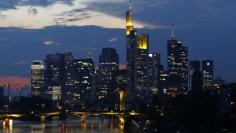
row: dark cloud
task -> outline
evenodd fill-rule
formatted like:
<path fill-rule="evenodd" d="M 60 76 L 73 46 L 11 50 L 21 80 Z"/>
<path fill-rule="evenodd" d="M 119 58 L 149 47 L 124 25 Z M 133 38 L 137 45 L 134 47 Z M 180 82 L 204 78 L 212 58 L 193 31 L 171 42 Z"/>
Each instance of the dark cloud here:
<path fill-rule="evenodd" d="M 48 6 L 53 4 L 57 2 L 61 2 L 65 4 L 69 4 L 69 5 L 73 4 L 73 1 L 75 0 L 1 0 L 0 3 L 0 9 L 4 10 L 7 9 L 13 9 L 17 7 L 15 6 L 21 5 L 36 6 Z"/>
<path fill-rule="evenodd" d="M 38 12 L 36 8 L 31 7 L 28 9 L 28 13 L 31 15 L 33 15 L 33 16 L 38 14 Z"/>
<path fill-rule="evenodd" d="M 81 8 L 79 9 L 75 9 L 68 11 L 66 11 L 58 15 L 59 16 L 74 16 L 79 13 L 84 13 L 88 10 L 85 8 Z"/>
<path fill-rule="evenodd" d="M 78 21 L 89 18 L 93 17 L 87 12 L 86 8 L 83 8 L 79 9 L 75 9 L 68 11 L 62 13 L 55 16 L 59 16 L 59 17 L 54 19 L 55 23 L 57 23 L 57 25 L 59 25 L 63 24 L 67 22 L 71 22 Z M 66 18 L 67 17 L 69 18 Z"/>

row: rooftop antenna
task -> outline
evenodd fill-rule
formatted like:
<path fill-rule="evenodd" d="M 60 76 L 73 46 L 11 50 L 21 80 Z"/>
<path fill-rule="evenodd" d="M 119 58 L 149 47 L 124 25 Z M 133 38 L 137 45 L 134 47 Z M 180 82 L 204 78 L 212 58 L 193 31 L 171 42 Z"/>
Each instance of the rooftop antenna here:
<path fill-rule="evenodd" d="M 92 56 L 92 51 L 90 49 L 88 53 L 88 58 L 90 59 L 94 58 Z"/>
<path fill-rule="evenodd" d="M 131 11 L 132 9 L 132 0 L 130 0 L 129 10 Z"/>
<path fill-rule="evenodd" d="M 175 37 L 174 25 L 175 26 L 173 23 L 171 26 L 172 33 L 171 31 L 171 38 L 174 39 Z"/>

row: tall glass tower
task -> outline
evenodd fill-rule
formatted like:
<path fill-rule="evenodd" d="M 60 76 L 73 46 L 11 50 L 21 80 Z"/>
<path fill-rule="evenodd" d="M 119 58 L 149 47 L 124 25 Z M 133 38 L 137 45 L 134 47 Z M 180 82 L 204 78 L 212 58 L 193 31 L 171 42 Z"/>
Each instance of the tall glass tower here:
<path fill-rule="evenodd" d="M 169 87 L 176 89 L 179 93 L 183 93 L 187 92 L 188 88 L 188 48 L 183 46 L 183 43 L 177 40 L 174 35 L 174 31 L 172 31 L 171 39 L 169 40 L 168 41 L 167 50 L 168 48 L 168 77 L 169 75 L 168 81 Z"/>

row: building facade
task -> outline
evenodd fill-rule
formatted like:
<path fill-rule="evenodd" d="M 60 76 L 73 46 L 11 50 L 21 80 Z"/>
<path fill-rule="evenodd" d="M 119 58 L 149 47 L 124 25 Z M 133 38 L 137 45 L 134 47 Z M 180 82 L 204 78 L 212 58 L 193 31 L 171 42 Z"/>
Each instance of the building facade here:
<path fill-rule="evenodd" d="M 149 53 L 148 64 L 148 74 L 149 80 L 148 78 L 149 84 L 148 82 L 149 86 L 149 87 L 152 92 L 152 94 L 157 94 L 160 89 L 160 54 L 156 53 L 151 53 L 150 55 Z"/>
<path fill-rule="evenodd" d="M 202 67 L 203 83 L 203 88 L 204 90 L 211 89 L 212 89 L 213 85 L 214 73 L 214 67 L 213 60 L 203 60 L 202 63 Z"/>
<path fill-rule="evenodd" d="M 182 42 L 178 41 L 173 34 L 170 40 L 168 40 L 168 74 L 169 78 L 168 79 L 168 83 L 170 88 L 174 88 L 180 93 L 184 93 L 188 91 L 188 48 L 183 46 Z"/>
<path fill-rule="evenodd" d="M 39 96 L 44 97 L 46 96 L 45 91 L 45 67 L 43 61 L 33 61 L 31 65 L 31 88 L 32 96 Z"/>
<path fill-rule="evenodd" d="M 65 67 L 64 69 L 65 63 L 65 55 L 61 53 L 56 53 L 58 54 L 51 54 L 47 55 L 45 60 L 46 72 L 46 79 L 45 77 L 46 85 L 46 90 L 47 98 L 54 101 L 63 99 L 62 98 L 62 93 L 64 86 L 64 77 Z"/>
<path fill-rule="evenodd" d="M 97 82 L 98 92 L 98 99 L 101 99 L 105 97 L 116 89 L 115 82 L 115 74 L 119 69 L 119 56 L 116 50 L 117 49 L 111 48 L 103 48 L 102 51 L 101 55 L 99 57 L 99 63 L 98 78 Z"/>
<path fill-rule="evenodd" d="M 140 93 L 145 95 L 149 91 L 148 88 L 148 65 L 149 45 L 149 36 L 146 34 L 137 35 L 137 33 L 134 29 L 134 27 L 132 23 L 132 13 L 131 6 L 127 13 L 126 20 L 126 29 L 127 49 L 127 53 L 126 57 L 128 74 L 129 79 L 128 80 L 128 88 L 131 92 L 135 92 Z"/>

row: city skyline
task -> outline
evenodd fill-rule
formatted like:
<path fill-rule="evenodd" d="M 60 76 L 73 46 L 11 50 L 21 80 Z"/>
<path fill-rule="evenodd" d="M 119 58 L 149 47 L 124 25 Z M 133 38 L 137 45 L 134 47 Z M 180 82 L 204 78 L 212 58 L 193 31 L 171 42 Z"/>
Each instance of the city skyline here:
<path fill-rule="evenodd" d="M 2 20 L 0 24 L 0 59 L 2 63 L 0 67 L 0 121 L 3 132 L 35 132 L 37 126 L 37 131 L 50 132 L 77 132 L 81 131 L 90 132 L 118 132 L 122 133 L 129 132 L 164 132 L 187 132 L 191 133 L 198 132 L 235 132 L 236 112 L 236 80 L 234 74 L 235 69 L 234 54 L 235 46 L 231 46 L 235 41 L 233 24 L 230 20 L 236 4 L 233 0 L 228 0 L 231 4 L 227 3 L 223 0 L 199 1 L 151 0 L 147 1 L 137 0 L 25 0 L 13 0 L 0 3 L 0 16 Z"/>
<path fill-rule="evenodd" d="M 44 3 L 23 1 L 9 3 L 5 2 L 0 2 L 1 12 L 1 16 L 4 21 L 1 21 L 0 35 L 1 35 L 0 43 L 1 53 L 1 60 L 5 62 L 5 65 L 0 67 L 2 71 L 0 73 L 1 77 L 11 76 L 30 77 L 30 73 L 28 70 L 33 59 L 42 59 L 45 54 L 51 53 L 71 51 L 78 57 L 82 58 L 86 56 L 90 49 L 94 54 L 96 66 L 98 66 L 98 57 L 102 47 L 115 47 L 122 59 L 126 56 L 123 50 L 125 47 L 125 37 L 123 37 L 125 19 L 124 18 L 124 10 L 126 10 L 128 6 L 127 1 L 122 0 L 118 1 L 112 1 L 108 2 L 103 0 L 96 2 L 98 5 L 92 8 L 91 5 L 94 1 L 93 0 L 86 2 L 84 8 L 79 6 L 82 1 L 77 0 L 65 3 L 64 1 L 54 1 L 56 2 L 45 1 Z M 225 2 L 218 1 L 206 2 L 201 1 L 194 5 L 189 2 L 184 5 L 181 5 L 182 2 L 176 3 L 170 0 L 166 2 L 161 1 L 155 2 L 151 1 L 143 2 L 137 0 L 133 2 L 135 16 L 134 17 L 136 27 L 149 34 L 150 38 L 150 44 L 151 52 L 157 52 L 161 54 L 162 64 L 167 65 L 166 60 L 166 40 L 169 39 L 170 33 L 170 27 L 171 23 L 176 24 L 175 32 L 178 39 L 184 42 L 184 43 L 190 50 L 190 60 L 194 60 L 213 59 L 215 62 L 215 67 L 216 77 L 220 76 L 224 79 L 229 82 L 235 81 L 234 72 L 234 68 L 236 64 L 232 63 L 234 52 L 234 46 L 233 45 L 234 39 L 233 35 L 235 26 L 229 21 L 229 17 L 235 14 L 229 13 L 235 9 L 231 6 L 234 2 L 233 1 Z M 70 9 L 83 9 L 80 13 L 89 9 L 93 9 L 97 12 L 101 12 L 107 15 L 106 16 L 115 16 L 115 18 L 107 19 L 104 17 L 104 20 L 118 22 L 117 19 L 119 19 L 119 23 L 115 23 L 120 27 L 107 27 L 103 25 L 109 26 L 111 25 L 104 22 L 102 26 L 93 21 L 87 25 L 61 24 L 44 25 L 48 28 L 42 27 L 33 27 L 21 26 L 10 23 L 4 23 L 6 18 L 12 20 L 15 18 L 10 12 L 14 13 L 24 9 L 24 12 L 28 18 L 37 18 L 37 16 L 42 16 L 41 13 L 50 9 L 57 8 L 58 6 L 63 7 L 62 10 L 69 11 L 68 7 L 73 7 Z M 180 18 L 182 12 L 178 12 L 179 17 L 166 17 L 175 13 L 172 10 L 168 8 L 174 6 L 187 8 L 185 5 L 196 8 L 190 9 L 194 14 L 200 18 L 209 17 L 209 19 L 204 19 L 204 25 L 201 23 L 192 22 L 193 18 L 189 17 L 188 22 L 183 22 Z M 119 9 L 99 8 L 101 4 L 108 5 L 116 5 L 123 8 Z M 157 18 L 150 20 L 151 12 L 155 12 L 159 10 L 163 10 L 162 14 L 157 13 L 154 17 Z M 225 17 L 221 18 L 214 13 L 226 13 Z M 101 31 L 101 35 L 96 35 L 96 30 Z M 167 10 L 169 13 L 165 18 L 163 15 Z M 66 34 L 55 34 L 62 30 Z M 216 22 L 212 20 L 217 20 L 224 21 L 224 23 Z M 28 36 L 32 36 L 32 40 L 27 40 Z M 13 58 L 13 54 L 19 54 L 19 56 Z M 125 60 L 120 60 L 121 64 L 125 64 Z M 85 34 L 79 34 L 84 31 L 88 32 Z M 26 55 L 34 53 L 32 57 Z M 215 37 L 220 38 L 216 42 Z M 153 2 L 153 7 L 149 4 Z M 163 24 L 158 25 L 159 21 Z M 7 70 L 11 67 L 12 71 Z M 77 17 L 74 13 L 72 16 Z M 228 57 L 227 61 L 223 60 Z M 35 14 L 29 13 L 31 12 L 35 12 Z M 145 24 L 149 24 L 149 26 L 145 26 Z M 92 15 L 90 17 L 95 19 Z M 214 49 L 210 48 L 214 46 Z M 29 23 L 34 23 L 29 21 Z"/>

